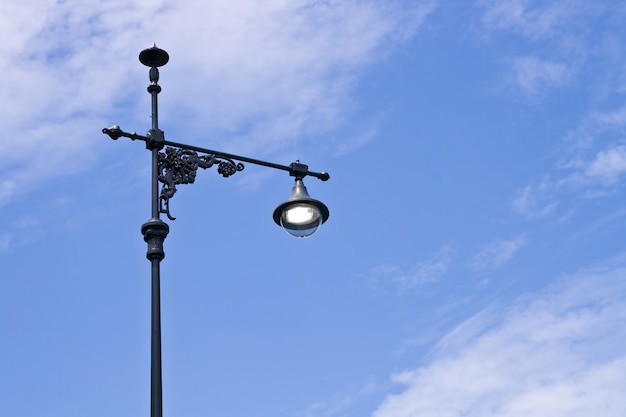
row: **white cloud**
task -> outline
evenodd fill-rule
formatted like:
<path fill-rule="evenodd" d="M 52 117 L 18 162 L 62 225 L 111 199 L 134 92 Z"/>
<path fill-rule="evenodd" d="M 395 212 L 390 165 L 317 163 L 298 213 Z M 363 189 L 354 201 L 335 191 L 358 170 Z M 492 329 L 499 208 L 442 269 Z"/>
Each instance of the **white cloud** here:
<path fill-rule="evenodd" d="M 580 84 L 572 82 L 578 77 L 585 77 L 584 85 L 586 89 L 596 95 L 602 94 L 607 95 L 623 88 L 622 76 L 621 51 L 613 45 L 622 45 L 624 40 L 614 34 L 624 12 L 623 7 L 615 3 L 574 0 L 565 2 L 556 0 L 535 1 L 531 0 L 479 0 L 479 6 L 483 8 L 482 20 L 486 35 L 500 38 L 505 37 L 516 40 L 510 44 L 513 49 L 512 65 L 505 76 L 533 100 L 540 98 L 554 90 L 572 86 L 578 89 Z M 529 45 L 536 51 L 533 56 L 528 56 L 527 49 Z M 599 28 L 600 36 L 596 30 L 590 31 L 590 27 Z M 608 85 L 617 82 L 621 85 Z"/>
<path fill-rule="evenodd" d="M 170 62 L 161 71 L 160 121 L 169 139 L 210 147 L 237 146 L 237 153 L 281 151 L 289 152 L 297 143 L 336 127 L 350 115 L 351 88 L 359 74 L 371 63 L 382 58 L 399 42 L 411 37 L 434 6 L 424 2 L 409 9 L 403 4 L 371 0 L 328 1 L 296 0 L 243 1 L 180 2 L 136 0 L 125 1 L 71 0 L 60 2 L 5 0 L 0 5 L 0 35 L 5 40 L 0 47 L 0 68 L 3 72 L 0 94 L 5 102 L 3 133 L 0 149 L 4 156 L 3 181 L 15 184 L 15 190 L 25 192 L 42 181 L 88 169 L 89 163 L 101 153 L 95 150 L 108 139 L 99 132 L 101 128 L 117 123 L 128 131 L 149 129 L 149 96 L 144 92 L 148 82 L 147 69 L 137 61 L 138 52 L 155 42 L 170 53 Z M 4 192 L 4 203 L 14 194 Z M 145 120 L 143 127 L 136 121 Z"/>
<path fill-rule="evenodd" d="M 598 111 L 593 112 L 581 122 L 579 127 L 569 134 L 567 139 L 570 149 L 566 149 L 566 155 L 560 163 L 560 167 L 576 169 L 578 175 L 590 181 L 609 183 L 618 179 L 624 169 L 624 161 L 626 149 L 624 145 L 624 137 L 623 132 L 626 125 L 626 105 L 612 110 Z"/>
<path fill-rule="evenodd" d="M 622 145 L 623 146 L 617 146 L 598 153 L 595 158 L 586 169 L 586 175 L 591 178 L 598 179 L 606 183 L 615 183 L 626 171 L 626 147 Z"/>
<path fill-rule="evenodd" d="M 352 106 L 348 93 L 360 72 L 370 63 L 384 56 L 395 43 L 412 35 L 433 7 L 428 5 L 409 9 L 399 8 L 397 3 L 344 1 L 298 1 L 250 2 L 243 8 L 240 3 L 219 2 L 200 6 L 196 3 L 180 2 L 164 16 L 162 37 L 172 43 L 172 58 L 176 50 L 176 69 L 173 62 L 171 70 L 184 71 L 185 76 L 172 79 L 168 87 L 173 95 L 177 110 L 183 114 L 192 113 L 187 122 L 197 131 L 198 123 L 206 129 L 216 128 L 247 138 L 246 145 L 260 149 L 278 145 L 285 146 L 305 137 L 338 126 Z M 187 93 L 190 88 L 210 94 L 210 101 L 202 95 L 190 98 Z M 183 46 L 196 44 L 203 39 L 203 52 Z M 212 19 L 187 19 L 199 13 Z"/>
<path fill-rule="evenodd" d="M 496 269 L 500 267 L 512 258 L 521 248 L 527 244 L 527 239 L 523 236 L 512 239 L 493 242 L 481 249 L 474 258 L 470 265 L 471 269 L 478 272 L 483 272 Z"/>
<path fill-rule="evenodd" d="M 610 268 L 585 271 L 564 279 L 541 295 L 519 299 L 511 308 L 496 308 L 465 323 L 443 340 L 432 361 L 417 369 L 396 374 L 392 379 L 405 387 L 399 394 L 390 394 L 374 413 L 373 417 L 448 416 L 513 417 L 530 415 L 540 417 L 601 415 L 607 417 L 624 415 L 626 400 L 621 390 L 626 384 L 626 355 L 623 350 L 623 341 L 626 337 L 626 307 L 623 301 L 626 296 L 626 268 L 621 265 Z"/>
<path fill-rule="evenodd" d="M 556 171 L 547 176 L 539 183 L 534 182 L 520 189 L 513 200 L 512 207 L 515 212 L 529 219 L 543 218 L 555 214 L 557 207 L 564 207 L 563 200 L 575 195 L 578 202 L 582 198 L 603 198 L 613 196 L 624 183 L 626 171 L 626 144 L 624 146 L 623 129 L 626 124 L 626 106 L 603 112 L 593 112 L 581 121 L 578 127 L 567 134 L 559 151 L 560 156 L 555 165 Z"/>
<path fill-rule="evenodd" d="M 589 140 L 583 147 L 575 143 L 572 150 L 573 157 L 565 158 L 557 162 L 556 167 L 562 170 L 559 177 L 545 179 L 539 184 L 530 184 L 520 189 L 513 200 L 512 207 L 515 212 L 529 219 L 540 219 L 554 214 L 561 200 L 570 195 L 576 195 L 577 197 L 594 198 L 611 197 L 623 183 L 623 179 L 626 173 L 626 145 L 612 145 L 600 151 L 593 151 L 593 140 Z M 603 132 L 597 132 L 586 137 L 600 136 Z"/>
<path fill-rule="evenodd" d="M 594 198 L 612 196 L 623 183 L 622 179 L 626 171 L 626 146 L 622 145 L 613 145 L 603 150 L 597 152 L 590 157 L 585 155 L 581 151 L 573 160 L 561 165 L 572 170 L 572 171 L 555 182 L 553 186 L 554 190 L 567 190 L 574 191 L 587 198 Z"/>
<path fill-rule="evenodd" d="M 551 0 L 541 2 L 529 0 L 479 0 L 478 4 L 482 9 L 482 23 L 487 35 L 504 37 L 512 49 L 511 56 L 503 59 L 509 64 L 504 78 L 522 92 L 532 101 L 544 98 L 558 90 L 567 90 L 565 94 L 579 97 L 575 102 L 584 107 L 586 103 L 612 102 L 614 95 L 624 89 L 623 69 L 625 65 L 622 33 L 619 29 L 626 9 L 616 3 L 575 0 L 566 2 Z M 587 198 L 609 197 L 615 194 L 622 181 L 624 171 L 623 130 L 626 119 L 626 110 L 623 106 L 612 111 L 588 109 L 579 126 L 567 135 L 565 147 L 561 149 L 554 171 L 540 175 L 544 180 L 535 179 L 520 189 L 514 199 L 512 207 L 514 211 L 528 218 L 544 218 L 557 213 L 557 208 L 563 208 L 570 215 L 573 209 L 564 204 L 565 200 L 580 202 L 580 196 Z"/>

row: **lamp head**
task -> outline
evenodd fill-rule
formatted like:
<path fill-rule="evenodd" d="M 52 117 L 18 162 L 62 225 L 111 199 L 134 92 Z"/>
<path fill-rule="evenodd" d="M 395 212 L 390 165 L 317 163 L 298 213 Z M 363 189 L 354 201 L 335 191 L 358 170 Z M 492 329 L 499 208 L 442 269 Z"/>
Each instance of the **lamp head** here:
<path fill-rule="evenodd" d="M 273 213 L 273 218 L 276 224 L 282 227 L 286 232 L 295 237 L 302 238 L 308 237 L 315 233 L 320 226 L 329 218 L 329 211 L 326 205 L 319 201 L 310 197 L 301 179 L 297 177 L 290 198 L 278 206 Z"/>

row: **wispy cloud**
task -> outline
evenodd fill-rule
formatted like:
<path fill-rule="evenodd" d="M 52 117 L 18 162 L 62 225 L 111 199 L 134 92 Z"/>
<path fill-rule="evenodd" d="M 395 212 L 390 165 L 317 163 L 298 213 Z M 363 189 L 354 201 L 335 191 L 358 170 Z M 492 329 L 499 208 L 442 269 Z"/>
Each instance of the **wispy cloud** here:
<path fill-rule="evenodd" d="M 11 180 L 3 180 L 0 184 L 0 207 L 6 203 L 12 196 L 15 191 L 15 182 Z"/>
<path fill-rule="evenodd" d="M 606 183 L 616 183 L 626 171 L 626 146 L 620 145 L 599 152 L 586 168 L 585 173 L 589 178 L 596 179 Z"/>
<path fill-rule="evenodd" d="M 540 181 L 534 181 L 518 190 L 512 202 L 512 209 L 517 213 L 529 219 L 539 219 L 557 214 L 557 208 L 562 207 L 571 211 L 562 202 L 570 197 L 599 198 L 612 196 L 622 188 L 626 182 L 626 141 L 623 136 L 623 130 L 626 125 L 626 108 L 621 107 L 616 109 L 603 112 L 593 112 L 581 121 L 578 127 L 566 134 L 554 165 L 554 170 Z"/>
<path fill-rule="evenodd" d="M 623 69 L 626 64 L 620 28 L 626 11 L 620 4 L 576 0 L 566 3 L 554 0 L 539 2 L 527 0 L 482 0 L 478 3 L 482 10 L 482 23 L 487 35 L 510 38 L 512 49 L 502 60 L 506 63 L 502 77 L 516 92 L 521 92 L 532 103 L 549 98 L 556 92 L 579 97 L 578 102 L 597 103 L 609 98 L 614 92 L 624 91 Z M 516 191 L 512 201 L 513 211 L 529 219 L 554 218 L 569 218 L 575 209 L 568 201 L 580 202 L 580 197 L 588 198 L 611 197 L 623 184 L 626 159 L 622 130 L 626 123 L 626 110 L 622 107 L 598 111 L 591 106 L 581 118 L 578 125 L 565 134 L 562 146 L 553 167 L 529 180 Z"/>
<path fill-rule="evenodd" d="M 405 387 L 401 393 L 389 395 L 374 413 L 373 417 L 405 417 L 419 415 L 486 417 L 492 416 L 509 417 L 522 415 L 545 416 L 586 416 L 601 413 L 604 417 L 621 416 L 626 408 L 626 400 L 621 391 L 626 382 L 626 356 L 623 351 L 623 341 L 626 336 L 626 309 L 623 300 L 626 295 L 625 270 L 623 265 L 609 268 L 585 271 L 561 281 L 543 294 L 524 297 L 509 308 L 500 308 L 467 321 L 443 340 L 433 360 L 417 369 L 396 374 L 392 379 Z"/>
<path fill-rule="evenodd" d="M 448 270 L 454 255 L 455 249 L 452 245 L 448 244 L 432 254 L 425 260 L 416 263 L 407 267 L 402 267 L 395 265 L 380 265 L 369 270 L 367 274 L 367 279 L 372 286 L 388 288 L 390 286 L 399 294 L 406 294 L 427 285 L 439 282 Z"/>
<path fill-rule="evenodd" d="M 572 1 L 565 3 L 558 1 L 552 1 L 542 2 L 538 4 L 528 0 L 483 0 L 479 2 L 484 9 L 483 21 L 486 26 L 494 29 L 511 31 L 534 40 L 541 40 L 552 37 L 580 23 L 587 16 L 600 14 L 603 8 L 580 1 Z"/>
<path fill-rule="evenodd" d="M 172 140 L 183 140 L 179 136 L 191 135 L 195 144 L 211 147 L 216 139 L 243 152 L 289 152 L 300 143 L 338 126 L 350 115 L 352 87 L 360 74 L 369 65 L 389 53 L 393 46 L 411 37 L 434 6 L 425 2 L 407 9 L 403 4 L 375 1 L 320 2 L 305 0 L 287 2 L 276 0 L 257 2 L 148 2 L 141 0 L 98 2 L 69 1 L 51 4 L 38 4 L 36 12 L 17 0 L 6 0 L 0 6 L 0 33 L 6 41 L 1 46 L 0 65 L 4 73 L 0 93 L 7 104 L 0 147 L 6 162 L 2 171 L 1 202 L 6 203 L 18 192 L 26 192 L 41 182 L 87 169 L 90 162 L 97 158 L 101 128 L 117 122 L 127 130 L 141 130 L 141 126 L 129 125 L 145 119 L 145 130 L 149 128 L 149 99 L 144 95 L 148 72 L 137 60 L 137 52 L 155 42 L 170 53 L 171 61 L 161 72 L 161 124 Z M 185 120 L 173 127 L 172 120 Z"/>
<path fill-rule="evenodd" d="M 0 230 L 0 252 L 6 251 L 18 245 L 21 245 L 37 238 L 43 233 L 40 220 L 38 218 L 31 215 L 23 215 L 11 222 L 2 230 Z"/>
<path fill-rule="evenodd" d="M 533 97 L 543 94 L 545 90 L 560 87 L 566 84 L 570 78 L 572 70 L 566 64 L 548 60 L 543 60 L 533 56 L 516 58 L 513 65 L 515 82 L 520 89 L 526 94 Z"/>
<path fill-rule="evenodd" d="M 562 182 L 596 186 L 606 186 L 611 187 L 617 185 L 622 175 L 625 171 L 626 159 L 626 141 L 623 135 L 623 130 L 626 125 L 626 105 L 610 110 L 593 112 L 582 121 L 579 126 L 566 136 L 566 147 L 561 158 L 556 165 L 563 170 L 570 172 Z"/>
<path fill-rule="evenodd" d="M 482 248 L 475 256 L 470 264 L 470 268 L 477 272 L 485 272 L 499 268 L 511 259 L 521 248 L 527 244 L 527 238 L 524 236 L 520 236 L 512 239 L 495 241 Z"/>
<path fill-rule="evenodd" d="M 620 80 L 622 75 L 615 72 L 621 67 L 610 64 L 619 58 L 620 51 L 611 44 L 622 43 L 621 39 L 616 38 L 614 29 L 623 19 L 624 10 L 621 5 L 580 0 L 564 2 L 556 0 L 538 2 L 529 0 L 480 0 L 479 5 L 482 9 L 482 24 L 486 35 L 500 38 L 504 36 L 515 40 L 514 45 L 505 61 L 509 63 L 503 76 L 506 81 L 516 87 L 533 102 L 546 97 L 555 90 L 560 90 L 570 86 L 580 86 L 575 81 L 584 76 L 587 89 L 597 91 L 614 88 L 605 84 L 610 80 Z M 598 32 L 589 30 L 590 27 L 603 28 Z M 533 54 L 528 53 L 529 46 L 534 50 Z"/>
<path fill-rule="evenodd" d="M 515 212 L 527 218 L 532 219 L 541 218 L 549 215 L 553 213 L 558 204 L 553 192 L 553 185 L 551 181 L 545 180 L 540 183 L 527 185 L 517 192 L 517 194 L 512 203 L 512 207 Z"/>
<path fill-rule="evenodd" d="M 380 390 L 381 386 L 375 382 L 372 377 L 361 386 L 352 391 L 337 395 L 330 399 L 317 402 L 311 405 L 305 409 L 294 413 L 294 417 L 339 417 L 347 415 L 346 413 L 355 402 Z"/>

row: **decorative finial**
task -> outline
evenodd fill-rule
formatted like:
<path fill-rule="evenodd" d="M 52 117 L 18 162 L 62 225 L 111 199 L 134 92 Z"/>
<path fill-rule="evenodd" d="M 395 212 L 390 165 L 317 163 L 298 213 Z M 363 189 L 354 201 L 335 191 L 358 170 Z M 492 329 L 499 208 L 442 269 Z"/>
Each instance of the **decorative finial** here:
<path fill-rule="evenodd" d="M 155 42 L 152 47 L 144 50 L 139 54 L 139 59 L 141 63 L 149 67 L 154 68 L 164 66 L 169 60 L 169 54 L 164 50 L 157 47 Z"/>

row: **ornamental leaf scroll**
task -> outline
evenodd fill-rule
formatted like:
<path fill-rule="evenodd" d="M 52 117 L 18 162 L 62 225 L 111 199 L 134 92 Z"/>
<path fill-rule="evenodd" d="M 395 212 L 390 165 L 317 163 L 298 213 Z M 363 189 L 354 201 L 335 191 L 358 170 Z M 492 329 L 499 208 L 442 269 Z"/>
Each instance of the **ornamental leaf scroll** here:
<path fill-rule="evenodd" d="M 158 168 L 159 170 L 158 180 L 163 184 L 160 197 L 160 212 L 167 215 L 170 220 L 176 220 L 171 216 L 169 208 L 169 200 L 173 197 L 177 190 L 176 185 L 194 183 L 198 168 L 207 169 L 217 164 L 217 170 L 219 174 L 226 178 L 244 169 L 244 165 L 229 158 L 213 154 L 200 155 L 195 151 L 171 147 L 166 147 L 164 152 L 159 152 Z"/>

